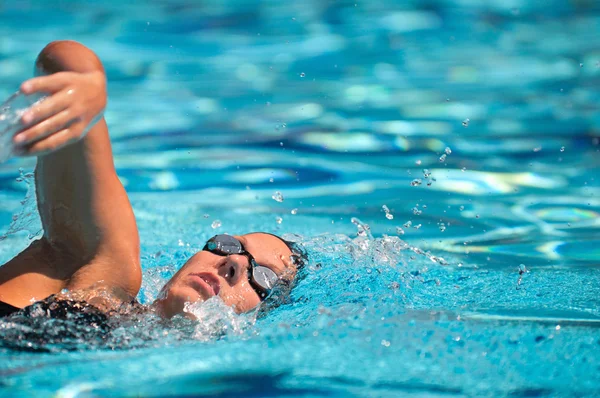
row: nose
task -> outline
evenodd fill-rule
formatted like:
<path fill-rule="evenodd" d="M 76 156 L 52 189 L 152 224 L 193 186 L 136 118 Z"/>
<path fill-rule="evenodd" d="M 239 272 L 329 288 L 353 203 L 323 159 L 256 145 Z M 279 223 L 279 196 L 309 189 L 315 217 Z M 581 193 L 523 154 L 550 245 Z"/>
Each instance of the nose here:
<path fill-rule="evenodd" d="M 247 270 L 249 261 L 247 257 L 243 255 L 239 255 L 230 255 L 227 257 L 227 261 L 222 264 L 218 270 L 218 274 L 222 277 L 228 282 L 230 286 L 235 286 L 244 276 Z"/>

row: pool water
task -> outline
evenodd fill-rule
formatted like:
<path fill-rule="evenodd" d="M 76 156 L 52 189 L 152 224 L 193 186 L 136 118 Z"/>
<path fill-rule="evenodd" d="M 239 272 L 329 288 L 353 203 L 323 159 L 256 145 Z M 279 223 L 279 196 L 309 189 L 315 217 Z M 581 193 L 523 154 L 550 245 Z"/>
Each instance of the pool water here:
<path fill-rule="evenodd" d="M 592 1 L 470 1 L 466 0 L 298 2 L 208 1 L 172 1 L 137 2 L 33 1 L 3 4 L 0 10 L 0 97 L 7 98 L 31 73 L 35 56 L 48 41 L 65 38 L 79 40 L 97 52 L 105 64 L 109 81 L 108 121 L 119 175 L 131 197 L 141 235 L 144 283 L 138 299 L 149 304 L 167 278 L 215 233 L 273 232 L 303 243 L 311 258 L 288 302 L 266 314 L 234 315 L 215 300 L 190 308 L 203 322 L 164 324 L 146 315 L 123 323 L 105 345 L 82 339 L 40 345 L 43 353 L 0 348 L 0 395 L 5 396 L 390 396 L 588 396 L 600 394 L 600 172 L 600 50 L 600 4 Z M 28 177 L 33 160 L 13 159 L 0 166 L 0 228 L 9 232 L 0 242 L 0 262 L 7 261 L 40 233 Z M 0 321 L 0 340 L 29 344 L 18 337 L 26 331 L 46 336 L 68 324 L 45 322 L 34 324 Z"/>

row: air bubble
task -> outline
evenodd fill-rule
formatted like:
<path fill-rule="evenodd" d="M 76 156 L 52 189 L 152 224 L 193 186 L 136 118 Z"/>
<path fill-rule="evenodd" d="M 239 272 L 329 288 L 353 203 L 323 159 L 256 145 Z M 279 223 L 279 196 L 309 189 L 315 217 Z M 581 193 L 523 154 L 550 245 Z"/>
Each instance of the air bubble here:
<path fill-rule="evenodd" d="M 272 195 L 272 199 L 280 203 L 284 201 L 284 198 L 281 192 L 277 191 Z"/>
<path fill-rule="evenodd" d="M 220 220 L 216 220 L 212 222 L 211 226 L 213 229 L 217 229 L 217 228 L 221 227 L 222 224 Z"/>

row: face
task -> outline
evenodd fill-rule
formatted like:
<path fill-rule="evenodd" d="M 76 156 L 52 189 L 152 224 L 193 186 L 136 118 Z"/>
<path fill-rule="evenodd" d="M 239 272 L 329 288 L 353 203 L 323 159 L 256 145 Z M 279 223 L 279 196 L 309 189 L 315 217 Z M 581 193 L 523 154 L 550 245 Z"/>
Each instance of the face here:
<path fill-rule="evenodd" d="M 162 315 L 169 318 L 177 314 L 183 313 L 185 303 L 191 303 L 207 300 L 216 295 L 220 297 L 226 305 L 232 306 L 237 313 L 246 312 L 258 306 L 261 300 L 258 294 L 249 282 L 248 271 L 250 266 L 248 257 L 241 254 L 236 254 L 225 256 L 214 254 L 208 251 L 200 251 L 190 258 L 162 289 L 160 297 L 155 304 Z M 280 277 L 284 276 L 288 279 L 293 278 L 296 270 L 291 260 L 292 253 L 285 243 L 277 237 L 264 233 L 252 233 L 236 237 L 259 265 L 267 267 L 272 270 Z"/>

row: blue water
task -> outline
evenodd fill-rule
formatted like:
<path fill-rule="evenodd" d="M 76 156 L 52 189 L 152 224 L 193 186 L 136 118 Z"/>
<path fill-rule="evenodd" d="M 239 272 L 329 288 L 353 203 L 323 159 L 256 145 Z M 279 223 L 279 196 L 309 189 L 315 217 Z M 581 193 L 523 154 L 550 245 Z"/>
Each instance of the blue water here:
<path fill-rule="evenodd" d="M 131 197 L 141 235 L 144 284 L 138 300 L 151 303 L 162 283 L 215 233 L 276 232 L 304 243 L 312 259 L 289 302 L 265 316 L 235 317 L 213 302 L 197 308 L 203 322 L 163 325 L 145 317 L 123 324 L 104 347 L 82 340 L 78 351 L 66 352 L 67 344 L 48 347 L 52 353 L 24 353 L 0 348 L 0 395 L 5 396 L 380 396 L 588 396 L 600 394 L 600 181 L 600 50 L 600 4 L 593 1 L 473 1 L 467 0 L 298 2 L 202 1 L 136 2 L 9 2 L 0 9 L 0 97 L 6 98 L 31 74 L 34 57 L 49 40 L 76 39 L 93 48 L 105 63 L 109 81 L 108 121 L 119 175 Z M 0 261 L 7 261 L 40 232 L 31 196 L 24 201 L 28 179 L 19 179 L 19 170 L 32 171 L 32 160 L 14 159 L 0 166 L 0 228 L 11 233 L 0 244 Z M 0 321 L 0 339 L 16 339 L 27 326 Z M 283 193 L 283 203 L 271 199 L 276 191 Z M 66 326 L 42 324 L 39 330 Z"/>

